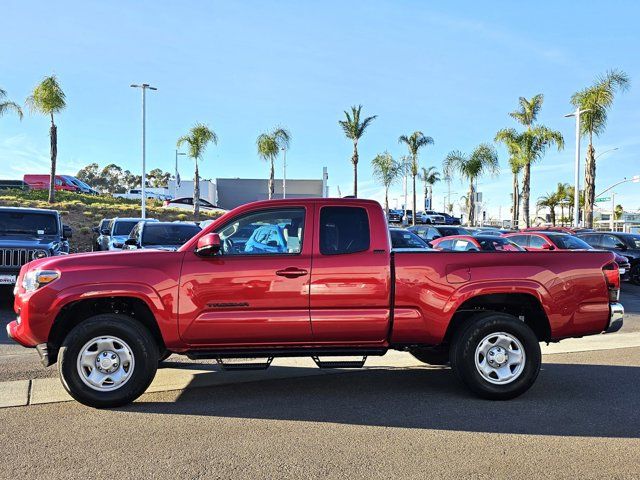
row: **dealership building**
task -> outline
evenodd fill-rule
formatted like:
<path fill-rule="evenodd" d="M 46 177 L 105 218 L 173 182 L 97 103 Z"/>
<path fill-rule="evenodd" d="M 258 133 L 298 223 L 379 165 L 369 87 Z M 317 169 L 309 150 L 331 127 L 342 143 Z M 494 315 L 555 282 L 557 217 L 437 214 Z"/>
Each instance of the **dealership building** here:
<path fill-rule="evenodd" d="M 268 179 L 217 178 L 210 180 L 200 180 L 201 198 L 205 199 L 211 203 L 225 209 L 231 209 L 243 204 L 267 199 L 269 194 Z M 323 167 L 322 177 L 318 179 L 286 179 L 284 186 L 282 178 L 275 178 L 274 193 L 273 198 L 278 199 L 285 197 L 290 198 L 317 198 L 328 197 L 329 193 L 327 168 Z M 170 180 L 168 186 L 168 194 L 176 197 L 189 197 L 193 195 L 194 181 L 181 181 L 178 187 L 174 180 Z M 283 192 L 283 186 L 286 190 L 286 196 Z"/>

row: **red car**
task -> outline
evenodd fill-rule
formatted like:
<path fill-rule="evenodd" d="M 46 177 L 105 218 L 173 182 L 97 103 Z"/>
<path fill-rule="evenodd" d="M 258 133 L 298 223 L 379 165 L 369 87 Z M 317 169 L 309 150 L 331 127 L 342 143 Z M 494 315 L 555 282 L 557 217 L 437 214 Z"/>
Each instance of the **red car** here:
<path fill-rule="evenodd" d="M 526 251 L 513 242 L 506 238 L 492 235 L 479 235 L 475 236 L 465 235 L 457 235 L 453 236 L 439 238 L 431 241 L 432 247 L 439 250 L 456 251 Z"/>
<path fill-rule="evenodd" d="M 385 213 L 377 202 L 358 199 L 306 199 L 264 201 L 243 205 L 220 217 L 176 251 L 147 250 L 79 254 L 35 260 L 21 268 L 15 292 L 16 319 L 7 325 L 8 335 L 24 346 L 37 348 L 44 366 L 56 362 L 65 389 L 79 402 L 98 408 L 125 405 L 140 396 L 154 379 L 159 360 L 172 351 L 196 359 L 215 359 L 226 368 L 255 368 L 255 363 L 228 364 L 227 359 L 266 358 L 259 368 L 267 368 L 274 357 L 311 356 L 321 368 L 361 367 L 369 355 L 384 355 L 389 349 L 407 351 L 426 364 L 450 364 L 456 375 L 474 394 L 494 400 L 517 397 L 532 386 L 542 366 L 539 342 L 616 331 L 622 326 L 624 309 L 618 302 L 620 279 L 613 253 L 597 251 L 557 252 L 551 272 L 547 253 L 518 254 L 429 251 L 392 251 Z M 359 359 L 351 361 L 331 361 L 326 358 L 349 355 Z M 248 243 L 246 228 L 260 229 Z"/>
<path fill-rule="evenodd" d="M 45 190 L 49 189 L 50 181 L 50 174 L 24 174 L 23 180 L 32 190 Z M 56 175 L 54 180 L 55 184 L 54 186 L 55 190 L 62 190 L 75 192 L 79 191 L 78 186 L 73 184 L 70 180 L 61 175 Z"/>

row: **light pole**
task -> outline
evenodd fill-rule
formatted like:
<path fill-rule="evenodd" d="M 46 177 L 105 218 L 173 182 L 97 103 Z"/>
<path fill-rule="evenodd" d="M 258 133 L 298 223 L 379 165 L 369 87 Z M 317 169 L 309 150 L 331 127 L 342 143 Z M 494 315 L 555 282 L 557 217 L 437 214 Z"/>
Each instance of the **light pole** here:
<path fill-rule="evenodd" d="M 580 161 L 580 115 L 591 110 L 592 109 L 586 109 L 580 110 L 578 106 L 575 111 L 575 112 L 565 115 L 565 117 L 575 117 L 576 127 L 575 131 L 576 135 L 576 144 L 574 174 L 574 228 L 579 228 L 579 183 Z"/>
<path fill-rule="evenodd" d="M 153 87 L 148 84 L 131 84 L 131 88 L 140 88 L 142 91 L 142 169 L 141 192 L 141 218 L 146 218 L 146 142 L 145 134 L 146 132 L 146 107 L 145 103 L 146 99 L 146 89 L 157 91 L 157 87 Z"/>
<path fill-rule="evenodd" d="M 613 151 L 617 151 L 619 148 L 620 147 L 615 147 L 604 151 L 600 153 L 596 156 L 595 156 L 594 160 L 596 160 L 600 157 L 605 154 Z"/>
<path fill-rule="evenodd" d="M 283 198 L 286 198 L 286 150 L 287 152 L 286 147 L 282 147 L 281 149 L 283 152 L 283 181 L 282 185 L 283 191 Z"/>
<path fill-rule="evenodd" d="M 174 199 L 177 198 L 177 191 L 180 181 L 180 179 L 178 169 L 178 156 L 185 156 L 188 154 L 181 152 L 179 152 L 176 148 L 175 153 L 175 172 L 174 193 Z"/>
<path fill-rule="evenodd" d="M 640 183 L 640 175 L 636 175 L 628 179 L 625 177 L 624 179 L 615 183 L 604 190 L 597 195 L 596 194 L 596 199 L 609 191 L 619 185 L 630 182 L 636 183 Z M 613 193 L 611 199 L 611 206 L 612 210 L 610 222 L 610 227 L 613 232 L 614 226 L 615 199 L 615 193 Z"/>

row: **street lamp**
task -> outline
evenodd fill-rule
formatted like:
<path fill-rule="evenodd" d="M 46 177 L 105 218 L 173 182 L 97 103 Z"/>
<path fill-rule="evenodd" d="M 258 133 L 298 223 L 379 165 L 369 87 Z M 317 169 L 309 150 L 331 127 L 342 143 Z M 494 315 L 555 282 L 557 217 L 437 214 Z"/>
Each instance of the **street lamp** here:
<path fill-rule="evenodd" d="M 157 87 L 153 87 L 148 84 L 131 84 L 131 88 L 140 88 L 142 91 L 142 170 L 141 193 L 141 217 L 146 219 L 146 164 L 145 160 L 146 152 L 145 136 L 146 128 L 145 121 L 146 123 L 146 110 L 145 106 L 146 96 L 146 89 L 157 91 Z"/>
<path fill-rule="evenodd" d="M 575 117 L 576 121 L 576 141 L 574 182 L 574 228 L 579 228 L 579 180 L 580 158 L 580 114 L 591 111 L 591 109 L 586 109 L 580 110 L 578 106 L 575 111 L 575 112 L 565 115 L 565 117 Z"/>
<path fill-rule="evenodd" d="M 180 178 L 178 170 L 178 156 L 185 156 L 188 154 L 181 152 L 179 152 L 176 148 L 175 153 L 175 172 L 174 193 L 174 199 L 177 198 L 177 190 L 180 182 Z"/>
<path fill-rule="evenodd" d="M 594 160 L 596 160 L 601 156 L 612 151 L 615 151 L 619 149 L 619 147 L 615 147 L 604 151 L 600 153 L 596 156 L 595 156 Z"/>
<path fill-rule="evenodd" d="M 283 181 L 282 185 L 283 191 L 283 198 L 286 198 L 286 150 L 287 152 L 286 147 L 282 146 L 281 149 L 283 152 Z"/>

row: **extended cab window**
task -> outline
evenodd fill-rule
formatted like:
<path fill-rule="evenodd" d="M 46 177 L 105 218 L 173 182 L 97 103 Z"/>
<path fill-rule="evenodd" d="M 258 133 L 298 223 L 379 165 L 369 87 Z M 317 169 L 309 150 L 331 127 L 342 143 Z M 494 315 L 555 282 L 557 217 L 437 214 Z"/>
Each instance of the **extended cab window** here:
<path fill-rule="evenodd" d="M 359 207 L 323 207 L 320 212 L 320 253 L 326 255 L 347 254 L 365 251 L 369 249 L 370 239 L 369 221 L 366 209 Z"/>
<path fill-rule="evenodd" d="M 254 212 L 237 218 L 230 223 L 222 227 L 218 232 L 222 242 L 222 255 L 250 255 L 297 254 L 301 253 L 304 230 L 305 209 L 301 208 L 288 208 Z"/>

